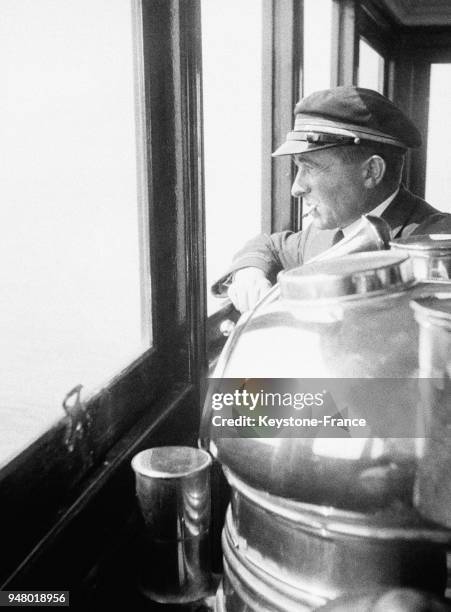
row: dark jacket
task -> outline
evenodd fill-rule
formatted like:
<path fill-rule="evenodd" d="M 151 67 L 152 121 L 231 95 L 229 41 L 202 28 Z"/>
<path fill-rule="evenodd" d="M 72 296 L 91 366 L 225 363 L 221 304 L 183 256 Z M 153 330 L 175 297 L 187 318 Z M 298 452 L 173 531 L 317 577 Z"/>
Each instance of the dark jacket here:
<path fill-rule="evenodd" d="M 232 264 L 226 272 L 212 287 L 213 293 L 218 296 L 223 295 L 227 290 L 227 283 L 231 274 L 239 269 L 252 266 L 262 269 L 268 278 L 274 282 L 277 274 L 280 270 L 293 268 L 307 262 L 311 258 L 331 247 L 333 239 L 337 230 L 321 230 L 311 224 L 307 229 L 296 233 L 288 231 L 275 233 L 271 235 L 261 234 L 249 241 L 235 256 Z M 414 195 L 402 186 L 398 194 L 381 216 L 390 225 L 393 239 L 408 236 L 412 234 L 451 233 L 451 215 L 438 211 L 422 199 Z"/>

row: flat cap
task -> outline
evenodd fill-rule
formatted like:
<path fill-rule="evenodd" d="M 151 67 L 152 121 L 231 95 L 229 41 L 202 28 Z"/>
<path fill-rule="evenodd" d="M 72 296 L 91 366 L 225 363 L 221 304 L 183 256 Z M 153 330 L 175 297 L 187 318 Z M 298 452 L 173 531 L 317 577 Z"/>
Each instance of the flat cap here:
<path fill-rule="evenodd" d="M 272 156 L 288 155 L 349 144 L 362 144 L 366 141 L 382 143 L 405 149 L 419 147 L 421 143 L 421 135 L 410 119 L 395 105 L 387 98 L 373 90 L 351 86 L 342 86 L 336 88 L 319 91 L 307 96 L 297 103 L 294 111 L 295 123 L 293 131 L 288 133 L 286 142 L 274 152 Z"/>

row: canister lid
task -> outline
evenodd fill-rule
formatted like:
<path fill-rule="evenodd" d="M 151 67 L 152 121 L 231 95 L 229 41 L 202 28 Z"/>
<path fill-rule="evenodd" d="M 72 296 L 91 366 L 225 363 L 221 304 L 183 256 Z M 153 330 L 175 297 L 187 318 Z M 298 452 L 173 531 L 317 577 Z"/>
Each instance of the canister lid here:
<path fill-rule="evenodd" d="M 447 292 L 437 292 L 431 295 L 420 297 L 411 301 L 411 306 L 414 310 L 416 319 L 420 322 L 425 321 L 434 324 L 451 328 L 451 290 Z"/>
<path fill-rule="evenodd" d="M 402 249 L 412 253 L 420 253 L 426 256 L 436 255 L 451 255 L 451 234 L 428 234 L 422 235 L 411 236 L 394 240 L 390 242 L 391 247 L 397 249 Z"/>
<path fill-rule="evenodd" d="M 279 273 L 278 279 L 282 298 L 292 300 L 307 300 L 335 298 L 380 294 L 402 289 L 414 281 L 411 263 L 407 255 L 399 253 L 385 252 L 367 252 L 348 255 L 339 258 L 310 263 L 297 268 Z"/>

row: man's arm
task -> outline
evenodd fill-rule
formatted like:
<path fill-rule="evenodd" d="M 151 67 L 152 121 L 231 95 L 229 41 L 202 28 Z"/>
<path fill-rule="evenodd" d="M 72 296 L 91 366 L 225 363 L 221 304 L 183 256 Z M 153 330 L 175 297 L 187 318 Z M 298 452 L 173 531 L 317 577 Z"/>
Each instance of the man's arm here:
<path fill-rule="evenodd" d="M 258 236 L 249 241 L 235 256 L 231 265 L 227 271 L 212 287 L 213 294 L 219 296 L 229 295 L 236 308 L 242 312 L 251 308 L 268 290 L 275 281 L 277 274 L 280 270 L 294 267 L 302 264 L 301 242 L 302 232 L 295 233 L 286 231 L 270 235 L 264 234 Z"/>

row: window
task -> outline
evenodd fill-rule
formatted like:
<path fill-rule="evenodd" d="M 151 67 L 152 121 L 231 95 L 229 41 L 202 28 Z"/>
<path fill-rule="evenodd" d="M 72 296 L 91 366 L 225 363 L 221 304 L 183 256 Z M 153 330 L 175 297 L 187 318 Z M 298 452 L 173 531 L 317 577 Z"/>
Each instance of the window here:
<path fill-rule="evenodd" d="M 303 91 L 305 95 L 330 86 L 331 60 L 332 0 L 307 0 L 303 3 L 291 2 L 232 1 L 225 3 L 221 0 L 202 0 L 202 50 L 206 239 L 207 287 L 224 272 L 234 253 L 250 238 L 261 231 L 275 231 L 299 225 L 299 204 L 291 201 L 290 192 L 294 170 L 289 159 L 271 160 L 271 153 L 285 138 L 292 126 L 294 106 Z M 223 302 L 208 295 L 208 314 L 213 314 L 223 306 Z"/>
<path fill-rule="evenodd" d="M 261 222 L 262 58 L 262 0 L 228 0 L 203 0 L 201 4 L 202 24 L 202 43 L 205 193 L 207 283 L 209 287 L 223 272 L 233 255 L 245 241 L 260 231 Z M 208 295 L 208 309 L 209 315 L 222 307 L 223 302 Z"/>
<path fill-rule="evenodd" d="M 303 79 L 303 95 L 306 96 L 315 91 L 330 88 L 331 70 L 331 38 L 332 16 L 332 0 L 304 0 L 304 50 Z"/>
<path fill-rule="evenodd" d="M 376 90 L 383 94 L 384 92 L 384 58 L 360 36 L 359 43 L 359 58 L 358 81 L 358 86 Z"/>
<path fill-rule="evenodd" d="M 426 200 L 440 210 L 451 213 L 451 204 L 449 195 L 451 191 L 451 180 L 449 171 L 450 161 L 449 148 L 448 144 L 451 136 L 450 122 L 442 118 L 448 118 L 449 108 L 449 101 L 451 97 L 451 63 L 431 63 L 429 109 L 426 175 Z"/>
<path fill-rule="evenodd" d="M 62 402 L 67 392 L 81 382 L 86 398 L 150 346 L 150 317 L 144 301 L 150 301 L 148 265 L 140 244 L 139 223 L 142 210 L 137 184 L 137 170 L 131 5 L 127 0 L 41 0 L 31 3 L 24 0 L 6 0 L 2 3 L 0 68 L 4 87 L 2 145 L 7 153 L 2 160 L 0 244 L 0 274 L 2 291 L 0 369 L 3 375 L 0 390 L 0 464 L 22 449 L 63 415 Z"/>
<path fill-rule="evenodd" d="M 2 502 L 0 581 L 1 585 L 42 585 L 42 575 L 52 576 L 53 584 L 76 585 L 112 543 L 133 503 L 133 487 L 123 489 L 133 450 L 144 444 L 195 444 L 199 409 L 199 372 L 202 366 L 203 266 L 199 112 L 200 42 L 198 38 L 200 20 L 198 2 L 173 3 L 156 0 L 13 0 L 0 3 L 3 90 L 8 84 L 8 111 L 22 118 L 24 127 L 3 121 L 3 171 L 1 189 L 8 184 L 6 224 L 9 231 L 2 234 L 8 263 L 28 273 L 29 294 L 17 289 L 19 311 L 29 315 L 26 331 L 33 336 L 36 377 L 23 376 L 22 387 L 35 388 L 49 421 L 23 442 L 21 454 L 3 461 L 0 471 L 0 495 Z M 69 385 L 88 381 L 85 402 L 69 406 L 66 416 L 59 405 Z M 9 301 L 20 279 L 2 271 L 9 284 L 1 299 L 11 320 L 16 316 Z M 55 532 L 72 554 L 62 565 Z M 52 298 L 47 304 L 35 287 L 41 278 Z M 61 330 L 79 320 L 75 335 L 61 338 Z M 33 393 L 29 415 L 43 414 Z M 114 512 L 98 514 L 93 508 L 114 506 Z M 69 361 L 76 377 L 65 378 Z M 17 65 L 22 57 L 32 70 Z M 34 241 L 33 229 L 46 246 Z M 17 342 L 17 325 L 10 335 Z M 52 358 L 51 373 L 44 369 Z M 18 389 L 28 401 L 27 389 Z M 60 376 L 61 388 L 52 387 Z M 61 344 L 50 345 L 51 336 Z M 17 261 L 10 262 L 12 249 Z"/>

